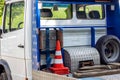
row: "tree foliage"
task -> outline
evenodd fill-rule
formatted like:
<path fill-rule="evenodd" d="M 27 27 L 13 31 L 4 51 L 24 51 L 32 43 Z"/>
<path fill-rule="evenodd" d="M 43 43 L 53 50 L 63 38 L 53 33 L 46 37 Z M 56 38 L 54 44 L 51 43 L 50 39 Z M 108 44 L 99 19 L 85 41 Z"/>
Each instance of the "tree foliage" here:
<path fill-rule="evenodd" d="M 0 27 L 2 22 L 2 17 L 4 5 L 4 0 L 0 0 Z"/>

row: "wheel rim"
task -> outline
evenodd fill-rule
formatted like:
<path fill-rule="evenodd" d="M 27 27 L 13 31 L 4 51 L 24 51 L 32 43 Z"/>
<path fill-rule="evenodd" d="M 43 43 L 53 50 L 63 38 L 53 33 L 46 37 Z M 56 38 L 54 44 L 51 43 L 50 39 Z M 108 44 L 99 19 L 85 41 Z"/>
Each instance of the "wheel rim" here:
<path fill-rule="evenodd" d="M 117 42 L 113 40 L 107 40 L 109 41 L 105 42 L 104 47 L 104 53 L 106 60 L 111 61 L 112 61 L 116 60 L 119 55 L 119 46 Z"/>
<path fill-rule="evenodd" d="M 2 74 L 1 72 L 0 79 L 1 80 L 8 80 L 7 77 L 6 73 L 4 71 Z"/>

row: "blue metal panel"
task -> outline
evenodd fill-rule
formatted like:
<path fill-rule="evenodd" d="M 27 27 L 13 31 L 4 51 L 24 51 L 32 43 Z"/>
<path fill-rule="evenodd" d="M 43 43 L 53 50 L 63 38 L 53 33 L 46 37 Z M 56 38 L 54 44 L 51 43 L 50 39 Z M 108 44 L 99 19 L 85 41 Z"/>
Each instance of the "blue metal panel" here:
<path fill-rule="evenodd" d="M 114 17 L 113 14 L 114 16 L 114 11 L 111 11 L 111 5 L 107 5 L 106 8 L 106 16 L 107 20 L 106 18 L 107 22 L 107 34 L 109 35 L 113 34 L 114 35 L 115 34 L 114 29 L 114 25 L 113 27 L 114 23 L 114 19 L 113 21 Z"/>
<path fill-rule="evenodd" d="M 120 39 L 120 0 L 116 0 L 115 7 L 114 20 L 114 26 L 113 24 L 114 28 L 115 32 L 114 30 L 116 36 Z"/>
<path fill-rule="evenodd" d="M 112 11 L 110 8 L 110 6 L 107 6 L 107 13 L 108 11 L 107 16 L 108 20 L 107 18 L 108 28 L 108 34 L 111 34 L 117 36 L 120 40 L 120 0 L 115 0 L 115 4 L 114 7 L 115 5 L 115 10 Z"/>

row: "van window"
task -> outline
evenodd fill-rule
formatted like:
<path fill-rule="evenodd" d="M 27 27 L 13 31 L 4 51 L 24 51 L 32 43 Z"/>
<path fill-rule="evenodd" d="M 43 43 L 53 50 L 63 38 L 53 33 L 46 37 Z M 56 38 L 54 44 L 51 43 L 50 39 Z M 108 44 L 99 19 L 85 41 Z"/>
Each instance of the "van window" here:
<path fill-rule="evenodd" d="M 4 27 L 4 32 L 7 32 L 9 30 L 10 22 L 10 5 L 6 5 L 6 9 L 4 10 L 6 10 L 5 15 L 5 21 L 4 26 L 3 29 Z"/>
<path fill-rule="evenodd" d="M 72 17 L 72 8 L 71 4 L 59 4 L 47 3 L 43 3 L 41 9 L 40 8 L 41 14 L 41 19 L 53 19 L 51 20 L 56 19 L 60 20 L 63 19 L 71 19 Z"/>
<path fill-rule="evenodd" d="M 86 5 L 88 4 L 84 5 L 86 4 L 82 5 L 78 4 L 76 6 L 76 14 L 78 19 L 104 19 L 105 18 L 104 7 L 105 6 L 95 4 L 93 5 Z"/>
<path fill-rule="evenodd" d="M 4 32 L 13 31 L 23 28 L 24 16 L 24 2 L 16 2 L 18 3 L 13 3 L 6 6 L 6 10 L 5 19 L 4 28 Z"/>

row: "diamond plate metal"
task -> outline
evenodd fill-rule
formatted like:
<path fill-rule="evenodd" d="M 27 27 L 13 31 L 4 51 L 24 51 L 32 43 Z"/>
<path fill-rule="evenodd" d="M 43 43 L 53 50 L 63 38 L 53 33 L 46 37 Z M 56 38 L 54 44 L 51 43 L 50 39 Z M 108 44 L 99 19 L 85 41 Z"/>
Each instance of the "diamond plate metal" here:
<path fill-rule="evenodd" d="M 100 57 L 98 51 L 94 48 L 86 46 L 84 47 L 72 47 L 64 48 L 65 50 L 64 55 L 65 59 L 64 57 L 64 62 L 65 66 L 69 67 L 71 71 L 72 72 L 77 71 L 77 70 L 79 67 L 79 61 L 93 60 L 94 62 L 94 64 L 100 64 Z"/>
<path fill-rule="evenodd" d="M 113 74 L 115 75 L 110 75 L 102 76 L 98 77 L 104 80 L 120 80 L 120 74 Z"/>

